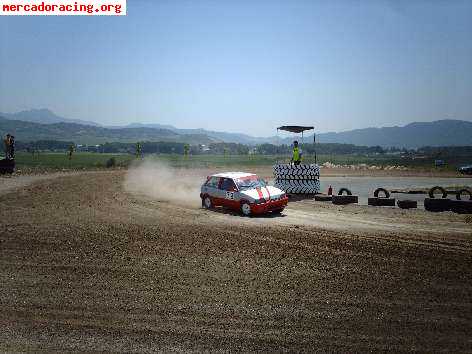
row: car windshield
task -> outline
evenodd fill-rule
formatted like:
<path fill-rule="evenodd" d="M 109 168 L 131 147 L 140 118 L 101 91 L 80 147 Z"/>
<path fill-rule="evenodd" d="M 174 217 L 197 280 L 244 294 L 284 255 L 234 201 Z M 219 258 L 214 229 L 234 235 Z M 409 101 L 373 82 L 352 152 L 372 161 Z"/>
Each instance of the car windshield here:
<path fill-rule="evenodd" d="M 257 188 L 266 187 L 267 183 L 262 179 L 256 176 L 247 176 L 249 177 L 240 178 L 235 180 L 236 183 L 238 187 L 241 191 Z"/>

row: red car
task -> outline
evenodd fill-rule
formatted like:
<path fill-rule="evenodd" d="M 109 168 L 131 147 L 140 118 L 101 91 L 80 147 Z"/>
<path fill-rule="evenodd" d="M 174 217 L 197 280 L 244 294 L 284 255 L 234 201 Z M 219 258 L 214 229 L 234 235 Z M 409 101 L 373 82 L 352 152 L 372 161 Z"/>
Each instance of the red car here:
<path fill-rule="evenodd" d="M 269 185 L 255 174 L 240 172 L 227 172 L 209 176 L 201 188 L 201 192 L 202 206 L 208 209 L 217 206 L 221 206 L 242 212 L 246 216 L 253 214 L 260 214 L 269 212 L 278 213 L 282 212 L 288 203 L 288 197 L 285 192 L 275 187 Z"/>

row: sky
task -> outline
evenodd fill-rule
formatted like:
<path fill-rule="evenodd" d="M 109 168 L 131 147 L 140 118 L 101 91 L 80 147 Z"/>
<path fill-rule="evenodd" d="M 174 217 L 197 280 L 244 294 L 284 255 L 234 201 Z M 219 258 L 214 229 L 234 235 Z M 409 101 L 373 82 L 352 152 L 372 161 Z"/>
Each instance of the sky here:
<path fill-rule="evenodd" d="M 393 1 L 239 0 L 127 0 L 127 16 L 46 16 L 0 17 L 0 112 L 13 112 L 35 108 L 48 108 L 63 117 L 90 120 L 106 125 L 123 125 L 134 122 L 170 124 L 180 128 L 198 128 L 245 133 L 256 136 L 273 136 L 277 126 L 287 124 L 314 125 L 318 132 L 339 131 L 368 127 L 404 125 L 414 121 L 431 121 L 441 119 L 459 119 L 472 121 L 472 0 Z"/>

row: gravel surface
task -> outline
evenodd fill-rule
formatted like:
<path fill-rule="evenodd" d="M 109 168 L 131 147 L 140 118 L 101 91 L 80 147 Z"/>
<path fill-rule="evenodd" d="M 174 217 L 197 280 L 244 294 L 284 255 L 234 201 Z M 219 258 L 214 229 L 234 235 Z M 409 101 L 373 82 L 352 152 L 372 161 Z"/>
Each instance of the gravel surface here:
<path fill-rule="evenodd" d="M 123 170 L 66 175 L 51 179 L 18 182 L 0 194 L 0 299 L 0 352 L 84 352 L 227 351 L 315 351 L 364 352 L 369 351 L 472 352 L 472 312 L 472 225 L 466 216 L 449 213 L 431 214 L 421 210 L 410 211 L 362 206 L 339 206 L 306 200 L 291 203 L 281 217 L 245 218 L 225 210 L 209 211 L 125 191 Z"/>

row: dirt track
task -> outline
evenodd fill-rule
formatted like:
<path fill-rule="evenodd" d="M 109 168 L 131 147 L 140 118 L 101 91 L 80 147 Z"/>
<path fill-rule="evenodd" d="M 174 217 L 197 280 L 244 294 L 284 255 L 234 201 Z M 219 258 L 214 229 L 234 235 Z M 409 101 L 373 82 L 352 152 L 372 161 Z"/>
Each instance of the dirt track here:
<path fill-rule="evenodd" d="M 366 351 L 370 350 L 470 352 L 472 327 L 472 225 L 464 216 L 445 213 L 435 215 L 419 210 L 410 212 L 358 206 L 341 207 L 310 201 L 292 202 L 282 217 L 245 218 L 227 211 L 207 211 L 191 206 L 180 206 L 123 191 L 123 171 L 78 174 L 40 181 L 30 186 L 19 185 L 0 195 L 0 272 L 1 282 L 0 351 L 101 351 L 148 352 L 159 350 L 223 350 Z"/>

